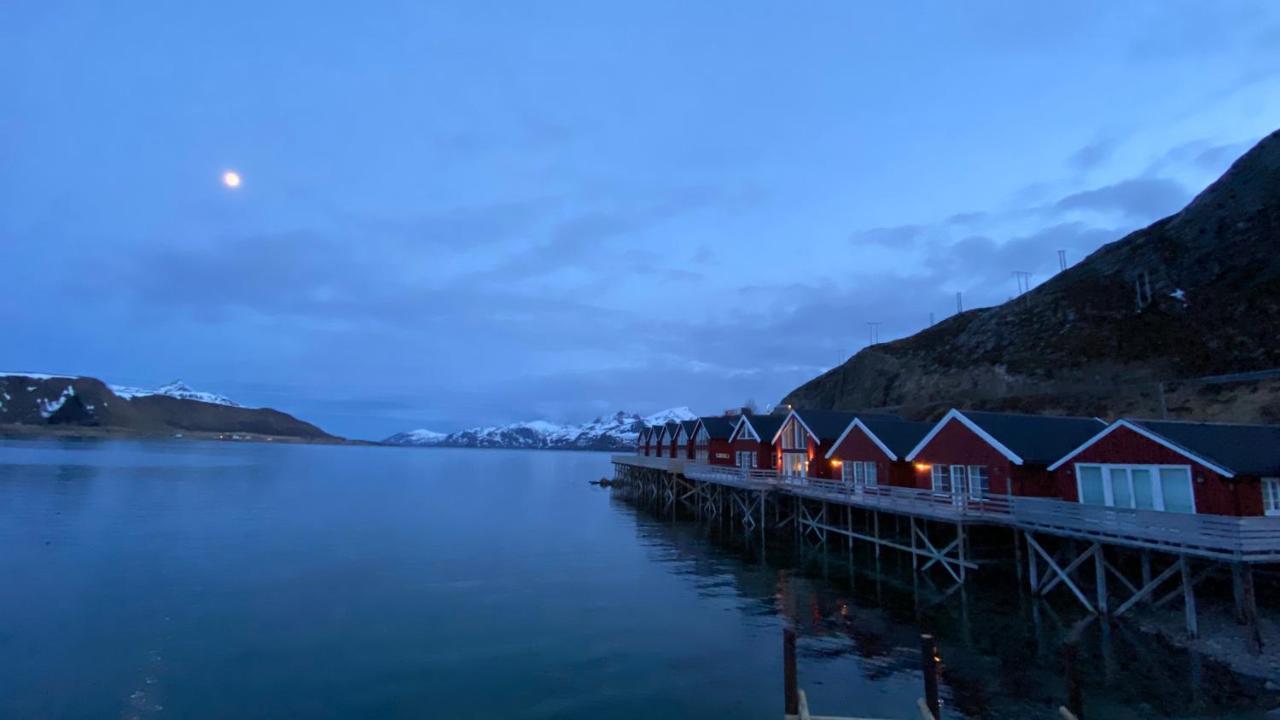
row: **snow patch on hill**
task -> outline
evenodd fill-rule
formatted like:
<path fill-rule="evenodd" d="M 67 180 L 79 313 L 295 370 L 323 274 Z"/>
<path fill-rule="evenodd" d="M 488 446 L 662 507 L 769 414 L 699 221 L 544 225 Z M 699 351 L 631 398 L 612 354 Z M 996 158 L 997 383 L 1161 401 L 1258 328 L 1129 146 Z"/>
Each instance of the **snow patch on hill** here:
<path fill-rule="evenodd" d="M 110 386 L 113 393 L 120 397 L 127 399 L 150 396 L 162 395 L 179 399 L 190 400 L 233 407 L 242 407 L 239 404 L 222 395 L 201 391 L 196 391 L 180 380 L 175 380 L 154 390 L 114 385 Z"/>

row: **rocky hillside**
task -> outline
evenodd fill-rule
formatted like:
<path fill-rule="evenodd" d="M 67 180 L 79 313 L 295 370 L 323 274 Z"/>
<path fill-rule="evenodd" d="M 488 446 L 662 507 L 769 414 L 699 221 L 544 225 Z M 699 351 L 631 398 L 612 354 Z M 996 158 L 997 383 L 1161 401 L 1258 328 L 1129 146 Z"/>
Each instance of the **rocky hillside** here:
<path fill-rule="evenodd" d="M 155 391 L 127 389 L 122 396 L 100 380 L 87 377 L 10 373 L 0 375 L 0 433 L 30 435 L 39 434 L 86 435 L 191 435 L 199 437 L 221 436 L 282 438 L 312 441 L 335 441 L 340 440 L 315 426 L 276 410 L 241 407 L 222 397 L 194 391 L 178 382 Z M 218 398 L 223 402 L 206 401 L 206 397 Z"/>
<path fill-rule="evenodd" d="M 645 417 L 636 414 L 621 412 L 578 425 L 553 423 L 541 420 L 521 422 L 498 426 L 481 427 L 450 433 L 442 433 L 429 430 L 415 430 L 396 434 L 383 441 L 388 444 L 422 446 L 500 448 L 610 450 L 634 448 L 639 431 L 647 425 L 659 425 L 672 420 L 690 420 L 696 417 L 687 407 L 668 409 Z"/>
<path fill-rule="evenodd" d="M 1085 260 L 1022 296 L 999 306 L 967 311 L 908 338 L 874 346 L 793 391 L 783 401 L 798 407 L 853 409 L 893 407 L 909 415 L 930 416 L 947 406 L 1116 415 L 1120 413 L 1158 415 L 1163 404 L 1172 416 L 1280 422 L 1280 380 L 1265 377 L 1234 383 L 1194 384 L 1184 381 L 1205 376 L 1280 368 L 1280 152 L 1279 131 L 1265 138 L 1180 212 L 1100 248 Z"/>

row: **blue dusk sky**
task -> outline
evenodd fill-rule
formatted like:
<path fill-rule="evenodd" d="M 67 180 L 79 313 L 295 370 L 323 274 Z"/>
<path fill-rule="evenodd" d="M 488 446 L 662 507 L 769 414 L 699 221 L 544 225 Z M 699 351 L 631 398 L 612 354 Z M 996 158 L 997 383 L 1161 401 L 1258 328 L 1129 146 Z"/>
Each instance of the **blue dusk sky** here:
<path fill-rule="evenodd" d="M 1016 292 L 1015 269 L 1041 283 L 1057 270 L 1059 248 L 1073 264 L 1102 244 L 1177 210 L 1280 120 L 1280 3 L 1272 2 L 609 2 L 12 2 L 0 4 L 0 245 L 3 249 L 0 369 L 88 374 L 119 384 L 154 386 L 176 378 L 249 404 L 278 407 L 343 435 L 376 439 L 409 427 L 441 430 L 524 419 L 579 421 L 620 409 L 644 413 L 679 404 L 710 414 L 751 398 L 766 405 L 866 345 L 871 320 L 888 341 L 952 314 L 960 290 L 968 308 L 1002 302 Z M 239 189 L 220 182 L 227 169 L 242 174 Z"/>

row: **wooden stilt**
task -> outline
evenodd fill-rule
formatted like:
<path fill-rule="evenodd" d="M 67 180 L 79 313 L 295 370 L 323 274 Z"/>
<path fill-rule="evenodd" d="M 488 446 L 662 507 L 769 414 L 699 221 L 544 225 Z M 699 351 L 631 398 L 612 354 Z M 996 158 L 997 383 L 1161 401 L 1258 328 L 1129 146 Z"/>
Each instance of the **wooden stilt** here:
<path fill-rule="evenodd" d="M 1253 575 L 1251 566 L 1241 563 L 1241 571 L 1242 601 L 1245 624 L 1246 642 L 1250 654 L 1256 655 L 1261 654 L 1263 646 L 1258 623 L 1257 610 Z"/>
<path fill-rule="evenodd" d="M 1033 541 L 1033 537 L 1031 533 L 1027 531 L 1025 538 L 1028 544 L 1028 570 L 1030 587 L 1033 593 L 1037 591 L 1039 586 L 1037 559 L 1037 553 L 1030 547 Z"/>
<path fill-rule="evenodd" d="M 1179 556 L 1179 567 L 1181 574 L 1187 633 L 1189 638 L 1194 639 L 1198 637 L 1198 628 L 1193 580 L 1191 576 L 1190 565 L 1187 556 Z"/>
<path fill-rule="evenodd" d="M 1098 612 L 1105 616 L 1109 614 L 1107 591 L 1107 569 L 1103 545 L 1098 545 L 1094 553 L 1096 597 L 1096 604 Z"/>

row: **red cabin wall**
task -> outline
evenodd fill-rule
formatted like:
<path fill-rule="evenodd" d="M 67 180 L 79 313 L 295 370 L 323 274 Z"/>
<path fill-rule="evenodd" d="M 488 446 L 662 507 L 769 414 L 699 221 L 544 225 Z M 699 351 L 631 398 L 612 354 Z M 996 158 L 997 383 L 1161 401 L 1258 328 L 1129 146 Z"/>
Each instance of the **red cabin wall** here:
<path fill-rule="evenodd" d="M 839 459 L 842 463 L 855 461 L 876 463 L 877 481 L 882 485 L 913 487 L 909 463 L 891 461 L 888 455 L 859 427 L 850 432 L 832 453 L 834 459 Z M 838 479 L 841 475 L 841 470 L 831 467 L 832 479 Z"/>
<path fill-rule="evenodd" d="M 726 439 L 710 438 L 708 447 L 709 459 L 710 464 L 732 466 L 734 461 L 733 448 L 730 442 Z"/>
<path fill-rule="evenodd" d="M 1197 513 L 1236 516 L 1263 515 L 1261 488 L 1258 478 L 1228 479 L 1180 454 L 1161 445 L 1126 427 L 1119 427 L 1091 446 L 1075 456 L 1052 474 L 1058 496 L 1064 500 L 1078 502 L 1075 463 L 1179 465 L 1191 466 L 1192 484 Z"/>
<path fill-rule="evenodd" d="M 775 466 L 775 448 L 772 442 L 738 438 L 731 443 L 726 443 L 730 453 L 730 458 L 727 464 L 736 465 L 736 452 L 750 452 L 755 453 L 756 461 L 753 468 L 761 470 L 772 470 Z"/>
<path fill-rule="evenodd" d="M 922 489 L 932 489 L 931 466 L 935 464 L 984 465 L 988 468 L 991 494 L 1007 494 L 1013 480 L 1013 495 L 1026 495 L 1039 490 L 1042 494 L 1050 487 L 1046 472 L 1042 470 L 1037 473 L 1034 469 L 1016 468 L 1006 457 L 958 420 L 949 420 L 913 459 L 913 486 Z M 1015 475 L 1014 468 L 1020 471 Z"/>

